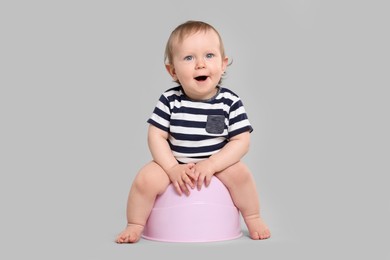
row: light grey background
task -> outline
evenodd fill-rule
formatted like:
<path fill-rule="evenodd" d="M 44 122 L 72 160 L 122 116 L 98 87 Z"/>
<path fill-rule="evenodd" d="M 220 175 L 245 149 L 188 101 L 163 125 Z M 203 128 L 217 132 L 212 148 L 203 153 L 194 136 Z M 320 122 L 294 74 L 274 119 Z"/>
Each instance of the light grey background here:
<path fill-rule="evenodd" d="M 171 259 L 196 259 L 216 257 L 255 257 L 261 259 L 320 259 L 353 257 L 357 259 L 384 259 L 389 256 L 388 243 L 390 209 L 388 184 L 390 147 L 389 100 L 390 41 L 389 36 L 389 5 L 384 1 L 317 1 L 294 0 L 256 1 L 1 1 L 0 6 L 0 92 L 1 133 L 0 138 L 0 186 L 1 216 L 0 227 L 1 259 L 37 258 L 42 259 L 139 259 L 167 257 Z M 125 210 L 129 187 L 138 169 L 150 159 L 146 141 L 147 120 L 161 92 L 173 85 L 163 65 L 163 51 L 170 32 L 179 24 L 190 19 L 204 20 L 215 26 L 223 37 L 227 53 L 234 61 L 229 69 L 225 85 L 241 95 L 254 128 L 251 151 L 244 159 L 253 172 L 259 189 L 263 215 L 274 236 L 268 241 L 252 241 L 247 236 L 227 242 L 191 244 L 162 243 L 144 240 L 135 245 L 118 245 L 113 242 L 126 223 Z"/>

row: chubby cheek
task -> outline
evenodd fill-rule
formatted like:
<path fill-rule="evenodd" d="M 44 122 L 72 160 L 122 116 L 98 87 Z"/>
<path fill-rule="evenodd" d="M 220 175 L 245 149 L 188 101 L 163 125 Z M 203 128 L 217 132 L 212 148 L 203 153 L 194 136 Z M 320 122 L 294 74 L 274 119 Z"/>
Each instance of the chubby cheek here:
<path fill-rule="evenodd" d="M 223 67 L 219 64 L 212 64 L 214 65 L 210 65 L 209 68 L 212 73 L 216 75 L 219 75 L 223 73 Z"/>
<path fill-rule="evenodd" d="M 181 69 L 177 71 L 176 76 L 182 79 L 188 80 L 193 78 L 193 74 L 192 70 L 186 69 L 188 70 L 184 69 Z"/>

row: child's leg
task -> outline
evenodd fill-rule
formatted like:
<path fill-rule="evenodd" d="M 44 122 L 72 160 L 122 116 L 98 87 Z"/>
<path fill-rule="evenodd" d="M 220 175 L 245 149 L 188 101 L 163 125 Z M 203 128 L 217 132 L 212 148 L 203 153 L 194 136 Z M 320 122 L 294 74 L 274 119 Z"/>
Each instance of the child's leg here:
<path fill-rule="evenodd" d="M 137 242 L 140 238 L 147 220 L 153 207 L 157 195 L 159 195 L 163 193 L 169 185 L 170 181 L 167 175 L 161 167 L 154 162 L 151 162 L 143 167 L 138 174 L 135 179 L 130 190 L 127 205 L 127 218 L 128 224 L 124 231 L 119 234 L 116 240 L 117 243 L 132 243 Z"/>
<path fill-rule="evenodd" d="M 270 231 L 260 216 L 260 209 L 259 200 L 254 180 L 250 171 L 242 162 L 238 162 L 221 172 L 214 175 L 219 178 L 229 190 L 234 203 L 240 211 L 248 228 L 251 239 L 265 239 L 270 237 Z"/>

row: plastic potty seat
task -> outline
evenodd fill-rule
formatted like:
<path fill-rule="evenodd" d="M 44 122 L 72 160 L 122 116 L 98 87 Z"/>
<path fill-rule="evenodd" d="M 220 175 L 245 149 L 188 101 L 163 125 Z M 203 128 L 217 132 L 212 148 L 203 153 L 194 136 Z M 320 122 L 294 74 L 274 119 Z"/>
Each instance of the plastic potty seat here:
<path fill-rule="evenodd" d="M 229 240 L 238 238 L 242 236 L 239 211 L 235 206 L 227 189 L 221 181 L 217 177 L 213 177 L 208 188 L 203 185 L 200 191 L 195 188 L 190 190 L 190 196 L 178 195 L 171 183 L 165 192 L 157 197 L 153 208 L 144 229 L 142 237 L 146 239 L 168 242 L 207 242 Z"/>

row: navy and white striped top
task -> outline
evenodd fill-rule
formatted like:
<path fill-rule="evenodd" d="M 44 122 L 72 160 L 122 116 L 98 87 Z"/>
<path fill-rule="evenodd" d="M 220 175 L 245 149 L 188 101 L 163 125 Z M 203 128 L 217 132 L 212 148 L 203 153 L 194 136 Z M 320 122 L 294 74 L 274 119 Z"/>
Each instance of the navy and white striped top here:
<path fill-rule="evenodd" d="M 185 163 L 201 161 L 222 149 L 227 142 L 234 136 L 247 131 L 252 132 L 253 130 L 248 118 L 242 102 L 238 96 L 230 90 L 225 88 L 219 87 L 218 93 L 211 99 L 204 101 L 196 101 L 192 100 L 186 96 L 181 86 L 169 89 L 162 94 L 151 116 L 147 122 L 169 133 L 169 137 L 168 141 L 174 156 L 180 162 Z"/>

